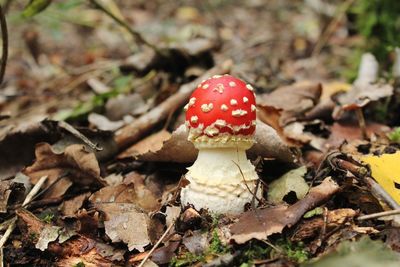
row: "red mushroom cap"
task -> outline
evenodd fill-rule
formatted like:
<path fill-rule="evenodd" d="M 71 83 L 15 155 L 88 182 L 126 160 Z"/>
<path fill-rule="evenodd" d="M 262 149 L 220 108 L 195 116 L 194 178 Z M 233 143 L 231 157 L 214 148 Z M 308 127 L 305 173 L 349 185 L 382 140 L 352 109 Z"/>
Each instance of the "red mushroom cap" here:
<path fill-rule="evenodd" d="M 232 142 L 236 144 L 242 141 L 246 143 L 252 143 L 252 137 L 255 131 L 255 121 L 256 117 L 255 96 L 252 86 L 239 79 L 229 75 L 221 76 L 217 75 L 202 82 L 192 94 L 188 103 L 185 108 L 187 109 L 186 116 L 186 124 L 189 130 L 189 140 L 195 143 L 212 143 L 213 146 L 230 146 Z"/>

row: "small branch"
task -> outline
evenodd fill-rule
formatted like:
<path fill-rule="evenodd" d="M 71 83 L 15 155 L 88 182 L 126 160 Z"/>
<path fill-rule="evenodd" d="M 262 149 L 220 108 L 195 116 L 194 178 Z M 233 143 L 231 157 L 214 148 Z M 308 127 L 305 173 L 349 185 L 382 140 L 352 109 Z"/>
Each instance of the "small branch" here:
<path fill-rule="evenodd" d="M 59 121 L 58 123 L 59 127 L 60 127 L 66 130 L 82 141 L 86 144 L 91 148 L 97 151 L 102 151 L 103 149 L 103 148 L 92 142 L 84 135 L 81 133 L 79 131 L 69 124 L 63 121 Z"/>
<path fill-rule="evenodd" d="M 137 31 L 131 28 L 129 24 L 125 21 L 118 17 L 109 10 L 106 8 L 96 0 L 89 0 L 94 6 L 102 11 L 111 18 L 117 23 L 128 31 L 136 40 L 152 49 L 153 50 L 159 55 L 165 56 L 163 52 L 157 47 L 154 45 L 150 43 Z"/>
<path fill-rule="evenodd" d="M 400 209 L 400 205 L 374 180 L 373 179 L 369 177 L 365 177 L 365 180 L 366 182 L 370 188 L 372 193 L 376 198 L 381 200 L 387 203 L 391 208 L 396 210 Z"/>
<path fill-rule="evenodd" d="M 175 224 L 175 219 L 166 230 L 164 233 L 152 248 L 146 256 L 141 262 L 138 266 L 139 267 L 143 267 L 156 248 L 160 245 L 163 240 L 164 239 Z"/>
<path fill-rule="evenodd" d="M 43 184 L 44 184 L 48 177 L 49 176 L 44 176 L 39 179 L 39 180 L 28 194 L 25 199 L 22 205 L 22 207 L 26 206 L 33 198 L 38 192 Z M 16 216 L 11 220 L 13 220 L 8 227 L 6 231 L 0 240 L 0 249 L 2 249 L 4 245 L 15 228 L 16 226 L 17 217 Z"/>
<path fill-rule="evenodd" d="M 400 214 L 400 209 L 395 209 L 397 210 L 393 210 L 381 212 L 371 214 L 360 216 L 356 219 L 358 220 L 361 220 L 374 219 L 388 216 L 392 215 L 396 215 Z"/>
<path fill-rule="evenodd" d="M 335 16 L 331 21 L 324 32 L 323 32 L 315 46 L 312 52 L 311 58 L 317 56 L 330 38 L 338 24 L 342 19 L 355 0 L 348 0 L 344 2 L 339 6 Z"/>
<path fill-rule="evenodd" d="M 2 53 L 0 69 L 0 86 L 2 83 L 4 78 L 6 67 L 7 60 L 8 56 L 8 34 L 7 25 L 4 12 L 0 4 L 0 22 L 2 38 Z"/>
<path fill-rule="evenodd" d="M 256 195 L 257 191 L 257 187 L 255 188 L 255 192 L 254 192 L 249 188 L 247 184 L 247 180 L 246 180 L 242 171 L 240 167 L 236 162 L 232 161 L 238 168 L 241 175 L 243 181 L 248 191 L 253 195 L 253 199 L 254 199 L 255 198 L 260 204 L 261 202 L 261 201 Z M 252 199 L 252 204 L 253 202 L 253 201 Z M 254 207 L 253 207 L 254 209 L 256 208 Z"/>

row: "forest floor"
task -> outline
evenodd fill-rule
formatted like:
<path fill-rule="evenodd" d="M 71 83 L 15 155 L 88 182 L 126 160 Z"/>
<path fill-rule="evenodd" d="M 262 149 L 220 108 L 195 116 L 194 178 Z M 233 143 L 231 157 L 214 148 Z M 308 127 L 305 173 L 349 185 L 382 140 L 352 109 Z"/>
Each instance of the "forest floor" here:
<path fill-rule="evenodd" d="M 370 54 L 364 54 L 360 63 L 360 49 L 368 40 L 354 32 L 351 17 L 346 14 L 353 1 L 272 1 L 262 0 L 240 1 L 130 1 L 71 0 L 54 1 L 40 11 L 32 3 L 26 7 L 18 1 L 6 1 L 5 16 L 8 26 L 8 59 L 0 93 L 0 253 L 4 266 L 337 266 L 397 266 L 400 259 L 400 181 L 397 177 L 400 170 L 400 132 L 395 126 L 400 124 L 398 73 L 381 70 L 397 62 L 395 53 L 387 62 L 379 62 Z M 254 86 L 257 104 L 256 144 L 248 150 L 248 156 L 255 166 L 263 187 L 262 197 L 257 205 L 249 203 L 240 215 L 216 214 L 189 206 L 181 207 L 180 190 L 185 184 L 184 174 L 197 157 L 197 151 L 187 139 L 184 108 L 191 94 L 204 79 L 228 73 Z"/>

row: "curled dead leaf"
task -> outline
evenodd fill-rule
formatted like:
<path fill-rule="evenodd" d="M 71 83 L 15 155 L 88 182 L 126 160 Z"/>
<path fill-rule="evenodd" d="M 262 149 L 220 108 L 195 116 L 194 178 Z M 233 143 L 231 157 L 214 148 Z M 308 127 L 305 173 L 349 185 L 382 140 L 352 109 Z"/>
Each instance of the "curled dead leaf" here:
<path fill-rule="evenodd" d="M 290 227 L 297 223 L 306 211 L 310 210 L 320 203 L 328 199 L 339 190 L 339 186 L 332 179 L 328 177 L 319 185 L 310 189 L 309 193 L 302 199 L 290 206 L 285 206 L 283 205 L 265 209 L 245 212 L 244 214 L 239 217 L 239 221 L 233 224 L 230 229 L 232 234 L 232 238 L 237 244 L 242 244 L 254 238 L 256 239 L 263 240 L 275 233 L 280 233 L 286 227 Z"/>

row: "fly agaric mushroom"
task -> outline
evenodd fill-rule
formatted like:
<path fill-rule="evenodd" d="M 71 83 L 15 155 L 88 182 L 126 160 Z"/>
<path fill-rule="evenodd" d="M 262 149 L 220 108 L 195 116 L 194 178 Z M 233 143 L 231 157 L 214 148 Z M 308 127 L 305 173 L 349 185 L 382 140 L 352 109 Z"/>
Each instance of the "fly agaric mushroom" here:
<path fill-rule="evenodd" d="M 181 202 L 183 206 L 191 204 L 198 210 L 203 208 L 215 213 L 227 213 L 236 214 L 244 211 L 244 205 L 252 200 L 255 191 L 260 195 L 262 190 L 255 190 L 258 177 L 254 167 L 247 158 L 245 151 L 253 145 L 256 119 L 255 95 L 251 85 L 230 75 L 217 75 L 202 82 L 191 95 L 189 102 L 185 107 L 186 113 L 186 125 L 189 131 L 189 139 L 199 151 L 197 159 L 191 167 L 185 177 L 190 183 L 181 190 Z"/>

